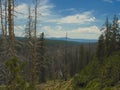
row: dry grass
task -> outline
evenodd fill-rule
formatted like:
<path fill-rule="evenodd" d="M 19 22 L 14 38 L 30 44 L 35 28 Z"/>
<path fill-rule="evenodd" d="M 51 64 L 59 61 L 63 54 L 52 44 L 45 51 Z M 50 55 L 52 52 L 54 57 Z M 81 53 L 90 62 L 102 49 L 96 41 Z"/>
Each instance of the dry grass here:
<path fill-rule="evenodd" d="M 37 90 L 72 90 L 72 83 L 71 85 L 72 80 L 73 79 L 66 81 L 55 80 L 57 81 L 47 81 L 46 83 L 39 85 L 37 85 Z"/>

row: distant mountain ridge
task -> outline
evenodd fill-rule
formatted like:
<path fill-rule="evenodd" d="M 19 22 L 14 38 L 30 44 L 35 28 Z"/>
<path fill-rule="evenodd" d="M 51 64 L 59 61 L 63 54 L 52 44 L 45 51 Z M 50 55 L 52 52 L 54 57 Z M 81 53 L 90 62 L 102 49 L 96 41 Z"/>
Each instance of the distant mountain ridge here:
<path fill-rule="evenodd" d="M 69 38 L 65 39 L 67 38 L 65 37 L 58 38 L 52 37 L 48 38 L 44 38 L 47 40 L 52 40 L 65 41 L 73 42 L 82 43 L 90 43 L 88 42 L 93 43 L 97 43 L 99 41 L 96 39 L 77 39 Z M 16 37 L 16 39 L 21 40 L 26 39 L 23 37 Z"/>
<path fill-rule="evenodd" d="M 53 38 L 45 38 L 51 40 L 56 40 L 69 41 L 77 42 L 86 43 L 90 42 L 95 43 L 99 41 L 96 39 L 76 39 L 68 38 L 66 39 L 65 37 L 61 38 L 57 38 L 51 37 Z"/>

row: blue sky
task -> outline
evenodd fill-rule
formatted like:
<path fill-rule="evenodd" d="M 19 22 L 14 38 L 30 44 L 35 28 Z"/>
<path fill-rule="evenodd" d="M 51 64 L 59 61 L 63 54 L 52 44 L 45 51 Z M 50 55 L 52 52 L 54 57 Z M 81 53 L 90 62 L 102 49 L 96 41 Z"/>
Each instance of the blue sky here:
<path fill-rule="evenodd" d="M 65 37 L 65 33 L 67 32 L 68 33 L 68 37 L 73 38 L 95 39 L 97 39 L 101 33 L 100 30 L 100 29 L 104 23 L 107 16 L 111 19 L 112 19 L 114 15 L 118 15 L 116 16 L 120 17 L 120 0 L 40 0 L 40 3 L 38 9 L 38 19 L 37 30 L 38 36 L 41 32 L 45 32 L 46 37 Z M 28 6 L 34 7 L 32 3 L 32 0 L 16 0 L 17 6 L 16 5 L 16 10 L 24 14 L 19 14 L 17 13 L 15 20 L 15 27 L 16 31 L 15 32 L 17 36 L 23 36 L 24 34 L 24 29 L 26 25 L 28 14 Z"/>

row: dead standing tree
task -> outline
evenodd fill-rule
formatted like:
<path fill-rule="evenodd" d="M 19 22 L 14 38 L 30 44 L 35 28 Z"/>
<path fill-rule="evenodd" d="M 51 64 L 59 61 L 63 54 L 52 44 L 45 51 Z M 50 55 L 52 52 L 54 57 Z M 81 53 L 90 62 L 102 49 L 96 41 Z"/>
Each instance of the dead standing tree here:
<path fill-rule="evenodd" d="M 0 0 L 0 10 L 1 16 L 0 14 L 1 18 L 1 24 L 2 36 L 6 35 L 4 33 L 5 29 L 4 31 L 3 19 L 3 2 Z"/>
<path fill-rule="evenodd" d="M 7 36 L 6 37 L 7 30 L 7 26 L 5 26 L 5 23 L 7 16 L 6 14 L 3 14 L 7 12 L 7 7 L 6 3 L 7 5 L 7 0 L 1 1 L 3 0 L 0 0 L 0 18 L 1 30 L 0 45 L 0 76 L 1 76 L 0 80 L 0 84 L 4 83 L 5 85 L 6 79 L 6 74 L 7 76 L 6 72 L 7 73 L 4 63 L 7 58 L 8 49 Z"/>
<path fill-rule="evenodd" d="M 9 55 L 12 56 L 10 57 L 15 56 L 14 42 L 14 0 L 8 0 L 8 27 L 9 41 Z"/>
<path fill-rule="evenodd" d="M 34 25 L 33 38 L 33 46 L 32 57 L 32 61 L 31 65 L 32 63 L 31 68 L 31 79 L 30 84 L 31 84 L 34 89 L 37 82 L 37 75 L 36 74 L 37 70 L 36 72 L 37 66 L 36 67 L 37 63 L 36 65 L 37 61 L 37 34 L 36 36 L 37 28 L 37 12 L 38 4 L 38 0 L 35 0 L 34 4 L 35 2 L 34 12 L 35 10 L 34 15 Z"/>

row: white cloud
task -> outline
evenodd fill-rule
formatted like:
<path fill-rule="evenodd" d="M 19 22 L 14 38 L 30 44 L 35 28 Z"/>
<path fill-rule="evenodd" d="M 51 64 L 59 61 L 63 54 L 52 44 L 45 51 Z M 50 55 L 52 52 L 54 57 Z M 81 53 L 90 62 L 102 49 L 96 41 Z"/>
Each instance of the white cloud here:
<path fill-rule="evenodd" d="M 119 25 L 120 24 L 120 20 L 118 20 Z"/>
<path fill-rule="evenodd" d="M 76 9 L 74 8 L 68 8 L 70 9 L 65 9 L 58 11 L 59 13 L 68 12 L 76 12 Z"/>
<path fill-rule="evenodd" d="M 58 30 L 62 30 L 63 29 L 62 26 L 56 26 L 55 29 Z"/>
<path fill-rule="evenodd" d="M 94 39 L 98 39 L 99 35 L 101 34 L 100 31 L 97 26 L 90 26 L 88 27 L 78 28 L 78 29 L 70 31 L 71 32 L 68 32 L 70 37 L 72 37 L 77 38 L 77 37 L 81 38 Z"/>
<path fill-rule="evenodd" d="M 15 19 L 26 19 L 28 16 L 28 5 L 24 3 L 21 4 L 15 7 L 15 11 L 16 11 L 15 15 L 17 18 Z"/>
<path fill-rule="evenodd" d="M 64 34 L 66 32 L 59 29 L 61 27 L 59 26 L 55 26 L 57 27 L 53 28 L 50 26 L 45 26 L 41 29 L 46 33 L 47 37 L 64 37 Z M 58 28 L 58 29 L 57 30 L 57 28 Z"/>
<path fill-rule="evenodd" d="M 90 34 L 99 34 L 100 32 L 97 26 L 91 26 L 87 27 L 79 28 L 78 29 L 70 31 L 72 33 L 73 32 L 74 33 L 75 32 L 83 34 L 87 33 Z"/>
<path fill-rule="evenodd" d="M 62 17 L 59 15 L 54 13 L 51 9 L 55 8 L 53 7 L 56 7 L 48 2 L 50 0 L 41 0 L 40 4 L 38 8 L 38 20 L 42 21 L 42 26 L 40 26 L 42 31 L 44 31 L 47 36 L 50 37 L 65 37 L 66 33 L 66 31 L 68 32 L 68 36 L 71 38 L 98 38 L 100 34 L 100 32 L 97 26 L 89 26 L 83 27 L 79 28 L 81 27 L 70 29 L 69 31 L 65 29 L 66 27 L 67 26 L 57 25 L 59 26 L 54 25 L 57 23 L 61 24 L 65 24 L 66 23 L 71 25 L 78 24 L 83 24 L 95 22 L 96 18 L 93 16 L 93 12 L 91 11 L 89 11 L 81 13 L 76 14 L 63 17 Z M 20 13 L 16 13 L 17 18 L 16 18 L 17 23 L 15 27 L 15 32 L 16 36 L 24 36 L 25 21 L 24 23 L 20 21 L 22 19 L 27 20 L 28 14 L 28 5 L 24 3 L 21 4 L 15 7 L 15 10 L 19 12 Z M 66 10 L 70 11 L 68 10 L 74 11 L 74 9 L 72 8 L 70 9 L 66 9 Z M 45 26 L 46 22 L 47 22 L 51 23 L 47 26 Z M 33 10 L 34 5 L 31 6 L 32 10 Z M 38 24 L 40 24 L 39 21 L 38 22 Z M 43 25 L 44 22 L 44 27 Z M 39 31 L 38 34 L 40 33 Z M 33 14 L 34 16 L 34 13 Z"/>
<path fill-rule="evenodd" d="M 41 14 L 41 16 L 49 16 L 51 14 L 49 10 L 47 10 L 53 6 L 46 6 L 48 5 L 37 8 L 39 9 L 39 14 Z"/>
<path fill-rule="evenodd" d="M 90 26 L 88 27 L 82 27 L 84 28 L 80 27 L 72 30 L 67 31 L 68 35 L 68 37 L 73 38 L 84 38 L 89 39 L 87 38 L 92 39 L 97 39 L 101 33 L 98 27 L 96 26 Z M 63 30 L 62 26 L 58 26 L 62 28 L 61 29 L 57 29 L 53 27 L 49 26 L 45 26 L 41 29 L 49 36 L 46 37 L 65 37 L 66 33 L 66 30 Z M 56 27 L 58 27 L 57 25 Z"/>
<path fill-rule="evenodd" d="M 24 31 L 25 27 L 26 23 L 27 25 L 26 19 L 27 21 L 29 10 L 28 12 L 29 6 L 27 3 L 21 3 L 15 7 L 15 28 L 14 26 L 15 30 L 15 35 L 18 36 L 23 36 Z M 51 9 L 55 6 L 49 3 L 49 0 L 40 0 L 40 2 L 38 6 L 38 27 L 40 25 L 39 20 L 45 21 L 44 20 L 46 17 L 47 19 L 49 15 L 50 17 L 51 13 Z M 31 13 L 33 17 L 34 15 L 34 5 L 32 4 L 30 5 L 31 9 Z"/>
<path fill-rule="evenodd" d="M 62 23 L 66 23 L 71 24 L 69 23 L 83 24 L 87 22 L 94 22 L 96 18 L 92 16 L 92 12 L 83 12 L 83 13 L 72 15 L 64 17 L 57 19 L 49 20 L 46 22 L 52 22 L 61 24 Z"/>
<path fill-rule="evenodd" d="M 51 4 L 47 1 L 49 0 L 40 0 L 40 4 L 38 6 L 38 18 L 44 16 L 44 17 L 47 16 L 51 15 L 51 9 L 55 6 Z M 20 4 L 15 7 L 15 11 L 18 12 L 14 15 L 17 16 L 17 19 L 27 19 L 28 15 L 28 8 L 29 6 L 25 3 L 21 3 L 23 4 Z M 32 11 L 32 16 L 34 16 L 34 11 L 33 13 L 34 9 L 34 5 L 33 4 L 30 6 Z"/>
<path fill-rule="evenodd" d="M 22 37 L 20 36 L 24 37 L 25 33 L 24 29 L 25 31 L 25 25 L 21 26 L 19 25 L 15 25 L 14 27 L 15 31 L 14 31 L 16 36 Z"/>

